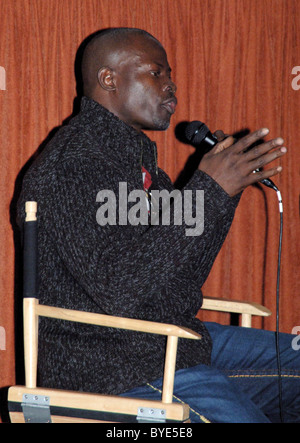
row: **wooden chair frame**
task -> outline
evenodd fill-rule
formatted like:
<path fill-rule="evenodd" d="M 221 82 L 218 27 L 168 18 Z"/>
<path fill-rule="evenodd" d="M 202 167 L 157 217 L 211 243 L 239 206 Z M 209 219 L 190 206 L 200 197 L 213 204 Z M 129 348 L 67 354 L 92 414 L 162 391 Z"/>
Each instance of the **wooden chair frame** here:
<path fill-rule="evenodd" d="M 35 295 L 29 297 L 27 292 L 23 302 L 24 328 L 25 378 L 25 386 L 14 386 L 9 389 L 8 400 L 11 421 L 15 423 L 34 422 L 52 422 L 57 423 L 84 422 L 88 423 L 113 422 L 189 422 L 189 405 L 172 402 L 178 340 L 179 338 L 196 340 L 200 340 L 201 336 L 193 331 L 186 328 L 173 325 L 118 317 L 41 305 Z M 39 317 L 45 317 L 89 324 L 106 327 L 163 335 L 167 337 L 162 397 L 161 401 L 153 401 L 114 396 L 41 388 L 37 388 L 38 332 L 38 323 Z M 269 310 L 255 303 L 251 303 L 205 298 L 203 309 L 242 314 L 242 326 L 251 328 L 251 319 L 253 315 L 265 316 L 272 315 Z M 37 202 L 26 202 L 26 223 L 36 223 Z M 36 266 L 35 257 L 30 266 Z"/>

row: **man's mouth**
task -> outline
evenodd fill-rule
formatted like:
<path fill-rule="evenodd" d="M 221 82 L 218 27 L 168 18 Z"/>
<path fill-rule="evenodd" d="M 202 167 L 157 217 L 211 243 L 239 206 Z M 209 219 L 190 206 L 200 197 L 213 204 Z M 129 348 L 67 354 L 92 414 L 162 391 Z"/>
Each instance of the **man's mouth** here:
<path fill-rule="evenodd" d="M 177 101 L 176 97 L 173 97 L 163 102 L 161 106 L 165 108 L 170 114 L 174 114 L 176 109 L 177 103 Z"/>

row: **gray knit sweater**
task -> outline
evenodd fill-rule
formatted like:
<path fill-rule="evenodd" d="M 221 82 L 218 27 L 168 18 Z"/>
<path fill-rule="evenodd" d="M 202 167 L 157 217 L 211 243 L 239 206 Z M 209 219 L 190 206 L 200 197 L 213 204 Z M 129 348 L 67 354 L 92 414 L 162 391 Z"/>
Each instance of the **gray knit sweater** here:
<path fill-rule="evenodd" d="M 210 364 L 211 340 L 205 326 L 195 317 L 202 303 L 201 289 L 231 225 L 238 199 L 229 197 L 217 183 L 203 172 L 197 171 L 186 187 L 191 190 L 205 190 L 205 226 L 202 236 L 186 236 L 186 225 L 176 225 L 171 221 L 171 226 L 115 225 L 98 226 L 96 215 L 99 205 L 95 198 L 101 189 L 111 190 L 118 196 L 120 182 L 127 182 L 128 190 L 143 189 L 141 169 L 142 165 L 151 173 L 155 189 L 173 191 L 173 186 L 168 176 L 156 166 L 156 146 L 145 134 L 137 132 L 94 101 L 84 97 L 79 114 L 58 131 L 25 176 L 19 207 L 20 224 L 24 221 L 24 204 L 26 200 L 36 200 L 38 204 L 39 250 L 39 289 L 40 303 L 66 308 L 182 325 L 199 332 L 203 337 L 201 341 L 179 339 L 177 369 L 190 367 L 201 363 Z M 39 341 L 39 382 L 41 386 L 102 393 L 117 394 L 162 376 L 165 345 L 165 337 L 41 318 Z"/>

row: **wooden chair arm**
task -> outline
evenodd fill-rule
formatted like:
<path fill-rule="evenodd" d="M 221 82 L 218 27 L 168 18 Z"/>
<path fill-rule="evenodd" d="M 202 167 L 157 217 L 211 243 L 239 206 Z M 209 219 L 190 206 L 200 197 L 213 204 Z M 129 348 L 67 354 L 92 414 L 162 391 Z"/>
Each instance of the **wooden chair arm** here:
<path fill-rule="evenodd" d="M 142 332 L 188 339 L 192 339 L 197 340 L 201 339 L 201 335 L 187 328 L 181 327 L 175 325 L 141 320 L 113 316 L 93 313 L 73 310 L 41 305 L 37 304 L 36 310 L 37 316 L 53 318 L 70 321 L 107 327 L 129 330 Z"/>
<path fill-rule="evenodd" d="M 252 315 L 266 317 L 271 315 L 272 313 L 269 309 L 259 304 L 254 302 L 236 301 L 225 299 L 221 299 L 206 297 L 203 298 L 203 304 L 201 309 L 206 310 L 211 310 L 215 311 L 233 313 L 237 313 L 242 315 L 242 327 L 251 327 Z"/>
<path fill-rule="evenodd" d="M 202 336 L 187 328 L 181 327 L 174 325 L 112 316 L 60 308 L 50 306 L 40 305 L 37 299 L 33 298 L 24 298 L 24 312 L 25 340 L 24 344 L 25 350 L 25 359 L 26 387 L 31 388 L 36 388 L 37 361 L 38 343 L 38 317 L 44 317 L 95 325 L 162 335 L 167 336 L 167 341 L 163 387 L 162 396 L 162 402 L 168 404 L 172 404 L 173 391 L 176 363 L 176 358 L 178 342 L 178 338 L 182 338 L 199 340 Z"/>

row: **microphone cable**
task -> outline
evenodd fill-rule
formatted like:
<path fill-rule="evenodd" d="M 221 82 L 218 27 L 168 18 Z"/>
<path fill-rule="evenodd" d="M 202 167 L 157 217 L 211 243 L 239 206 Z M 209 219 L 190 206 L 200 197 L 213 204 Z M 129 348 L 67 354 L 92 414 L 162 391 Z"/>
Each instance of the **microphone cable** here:
<path fill-rule="evenodd" d="M 277 195 L 279 204 L 280 224 L 279 242 L 278 251 L 278 260 L 277 277 L 276 300 L 276 330 L 275 334 L 276 340 L 276 354 L 277 358 L 278 378 L 279 401 L 279 405 L 280 417 L 281 423 L 284 423 L 283 411 L 282 392 L 282 384 L 281 361 L 280 354 L 279 332 L 280 330 L 280 283 L 281 259 L 282 249 L 283 227 L 283 208 L 282 197 L 280 192 L 278 188 L 276 188 Z"/>
<path fill-rule="evenodd" d="M 277 196 L 279 205 L 280 223 L 278 254 L 277 276 L 276 291 L 276 329 L 275 333 L 276 355 L 277 362 L 278 382 L 279 404 L 280 421 L 284 424 L 283 410 L 282 391 L 283 393 L 282 382 L 281 360 L 280 351 L 279 335 L 280 333 L 280 285 L 281 263 L 282 248 L 283 228 L 283 205 L 281 193 L 277 186 L 269 179 L 265 179 L 260 182 L 268 187 L 276 191 Z M 253 172 L 259 172 L 259 168 L 257 170 Z"/>
<path fill-rule="evenodd" d="M 275 333 L 276 355 L 277 362 L 278 382 L 279 404 L 280 419 L 281 423 L 284 423 L 283 410 L 282 391 L 283 393 L 282 384 L 282 375 L 281 366 L 280 347 L 279 339 L 280 329 L 280 285 L 281 263 L 282 248 L 283 228 L 283 205 L 281 193 L 276 185 L 269 179 L 265 179 L 260 182 L 266 186 L 276 191 L 277 196 L 279 205 L 280 223 L 278 254 L 277 276 L 276 291 L 276 329 Z M 253 173 L 259 172 L 261 170 L 257 169 Z"/>

